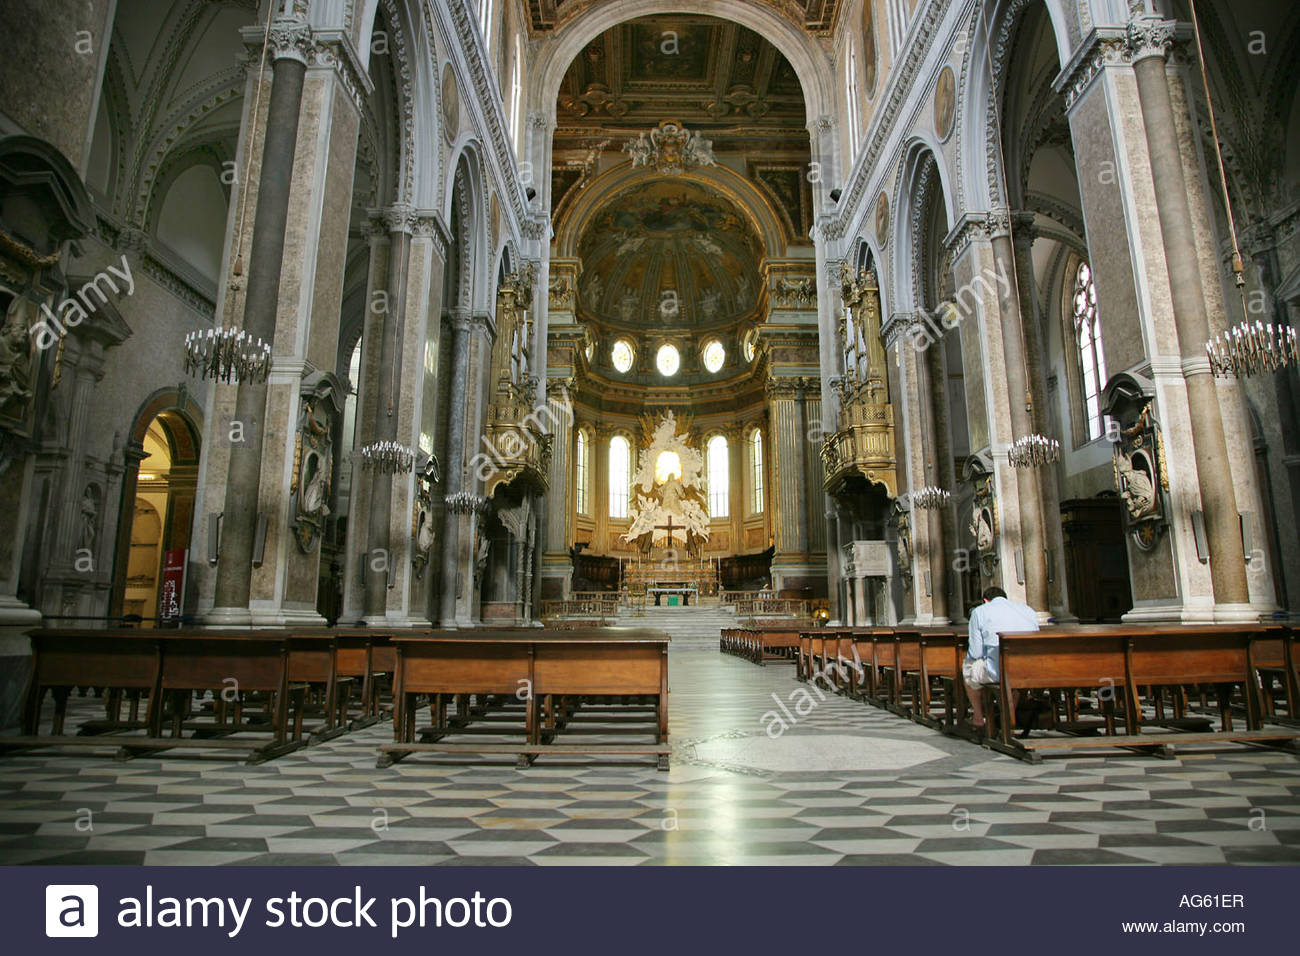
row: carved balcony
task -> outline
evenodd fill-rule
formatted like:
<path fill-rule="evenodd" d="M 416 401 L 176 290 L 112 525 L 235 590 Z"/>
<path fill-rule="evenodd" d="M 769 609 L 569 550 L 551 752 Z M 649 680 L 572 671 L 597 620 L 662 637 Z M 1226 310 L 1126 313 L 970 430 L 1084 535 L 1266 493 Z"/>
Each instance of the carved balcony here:
<path fill-rule="evenodd" d="M 866 401 L 865 397 L 852 399 L 842 407 L 837 430 L 825 438 L 821 452 L 827 493 L 840 493 L 848 480 L 855 476 L 882 486 L 891 498 L 897 497 L 897 468 L 892 404 Z"/>
<path fill-rule="evenodd" d="M 511 484 L 521 479 L 541 493 L 547 490 L 553 438 L 548 420 L 551 416 L 546 405 L 539 406 L 532 402 L 529 388 L 512 386 L 498 391 L 498 400 L 489 406 L 485 425 L 484 448 L 480 458 L 475 462 L 485 483 L 485 495 L 490 497 L 498 486 Z"/>

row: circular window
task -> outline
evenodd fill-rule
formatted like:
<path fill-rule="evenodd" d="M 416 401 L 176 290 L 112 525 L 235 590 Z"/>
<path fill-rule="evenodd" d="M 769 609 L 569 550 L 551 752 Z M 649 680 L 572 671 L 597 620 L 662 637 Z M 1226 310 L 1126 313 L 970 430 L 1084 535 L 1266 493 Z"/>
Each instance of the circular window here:
<path fill-rule="evenodd" d="M 631 369 L 634 359 L 634 353 L 631 343 L 623 338 L 615 342 L 611 354 L 611 361 L 617 371 L 621 373 L 626 373 Z"/>
<path fill-rule="evenodd" d="M 751 332 L 744 340 L 743 349 L 744 356 L 746 361 L 752 363 L 756 355 L 756 338 L 755 334 Z"/>
<path fill-rule="evenodd" d="M 663 376 L 670 377 L 676 374 L 680 366 L 680 356 L 677 348 L 670 344 L 665 344 L 658 350 L 656 358 L 656 367 Z"/>
<path fill-rule="evenodd" d="M 705 347 L 702 354 L 703 362 L 707 372 L 716 373 L 724 366 L 726 355 L 725 349 L 720 341 L 715 339 L 709 342 Z"/>

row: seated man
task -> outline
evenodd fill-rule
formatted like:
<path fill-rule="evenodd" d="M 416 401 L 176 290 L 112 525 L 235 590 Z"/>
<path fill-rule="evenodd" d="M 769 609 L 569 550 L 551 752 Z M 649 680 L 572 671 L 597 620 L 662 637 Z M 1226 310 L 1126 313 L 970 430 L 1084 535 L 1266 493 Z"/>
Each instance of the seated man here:
<path fill-rule="evenodd" d="M 999 632 L 1029 632 L 1039 630 L 1036 613 L 1029 606 L 1008 600 L 1005 591 L 993 585 L 983 592 L 984 603 L 972 610 L 969 621 L 968 655 L 963 662 L 962 670 L 972 708 L 974 726 L 983 727 L 985 723 L 982 688 L 988 685 L 997 685 L 1000 679 L 999 666 Z"/>

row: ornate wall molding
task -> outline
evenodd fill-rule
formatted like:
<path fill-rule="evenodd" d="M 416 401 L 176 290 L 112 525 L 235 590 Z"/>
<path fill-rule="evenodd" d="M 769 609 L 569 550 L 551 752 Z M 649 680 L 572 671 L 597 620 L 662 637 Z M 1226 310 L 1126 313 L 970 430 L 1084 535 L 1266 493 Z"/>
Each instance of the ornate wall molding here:
<path fill-rule="evenodd" d="M 1099 28 L 1091 32 L 1053 82 L 1053 88 L 1064 95 L 1066 114 L 1107 66 L 1124 62 L 1126 46 L 1126 31 L 1121 28 Z"/>
<path fill-rule="evenodd" d="M 916 107 L 912 93 L 925 58 L 912 52 L 927 49 L 949 4 L 935 0 L 920 4 L 924 8 L 914 14 L 915 22 L 908 30 L 909 42 L 907 47 L 897 52 L 888 87 L 877 106 L 862 141 L 867 144 L 850 174 L 851 178 L 837 207 L 840 212 L 823 225 L 824 232 L 830 239 L 838 239 L 847 234 L 850 217 L 859 206 L 873 174 L 881 165 L 881 155 L 889 141 L 888 131 L 895 128 L 899 115 L 905 108 Z"/>

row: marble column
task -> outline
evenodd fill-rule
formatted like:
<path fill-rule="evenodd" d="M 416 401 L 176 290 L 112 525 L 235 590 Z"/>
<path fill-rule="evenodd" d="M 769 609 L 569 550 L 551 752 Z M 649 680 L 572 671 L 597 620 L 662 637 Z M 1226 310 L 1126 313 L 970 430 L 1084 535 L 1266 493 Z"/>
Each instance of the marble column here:
<path fill-rule="evenodd" d="M 1240 524 L 1223 423 L 1215 384 L 1205 351 L 1209 323 L 1184 170 L 1166 70 L 1166 56 L 1173 41 L 1173 22 L 1143 17 L 1130 23 L 1128 38 L 1150 160 L 1156 207 L 1170 284 L 1171 299 L 1191 421 L 1192 442 L 1208 544 L 1211 580 L 1216 605 L 1245 605 L 1250 601 Z"/>
<path fill-rule="evenodd" d="M 920 355 L 900 341 L 900 348 L 913 354 L 910 369 L 914 372 L 920 429 L 920 471 L 923 481 L 911 487 L 915 491 L 924 486 L 947 487 L 939 464 L 948 454 L 947 427 L 940 414 L 944 407 L 937 398 L 942 381 L 936 381 L 935 371 L 941 369 L 942 342 L 937 342 Z M 932 624 L 942 624 L 948 621 L 948 572 L 949 554 L 957 539 L 947 536 L 941 509 L 923 509 L 924 521 L 914 521 L 914 535 L 916 526 L 924 524 L 927 562 L 920 581 L 914 580 L 913 586 L 918 594 L 926 590 L 925 572 L 929 573 L 928 594 Z M 915 508 L 912 513 L 914 517 L 919 513 Z M 918 596 L 918 609 L 922 603 Z"/>
<path fill-rule="evenodd" d="M 384 217 L 389 233 L 389 256 L 386 302 L 378 351 L 379 359 L 373 399 L 374 416 L 373 441 L 398 441 L 397 394 L 402 385 L 398 353 L 405 336 L 406 292 L 410 250 L 410 232 L 414 222 L 414 211 L 408 206 L 399 204 L 385 210 Z M 400 476 L 380 472 L 373 475 L 370 484 L 365 571 L 364 620 L 371 625 L 383 622 L 387 611 L 387 594 L 391 577 L 395 572 L 390 536 L 393 484 Z"/>
<path fill-rule="evenodd" d="M 804 387 L 798 379 L 772 379 L 767 383 L 770 423 L 767 446 L 770 450 L 770 471 L 772 478 L 773 531 L 775 550 L 772 565 L 773 588 L 779 591 L 786 586 L 786 577 L 798 577 L 807 560 L 807 529 L 803 527 L 804 466 L 801 447 L 801 433 L 798 397 Z"/>
<path fill-rule="evenodd" d="M 1034 433 L 1033 405 L 1025 357 L 1025 340 L 1019 295 L 1010 280 L 1015 274 L 1014 251 L 1010 230 L 1010 215 L 1005 209 L 990 214 L 989 220 L 994 266 L 998 273 L 998 301 L 1011 429 L 1014 440 Z M 1020 510 L 1020 549 L 1027 603 L 1041 613 L 1048 610 L 1046 553 L 1039 488 L 1040 484 L 1038 468 L 1022 468 L 1017 470 L 1016 487 Z"/>
<path fill-rule="evenodd" d="M 304 21 L 286 20 L 272 30 L 272 80 L 253 228 L 243 329 L 252 336 L 268 343 L 274 339 L 296 146 L 310 32 Z M 215 585 L 214 606 L 207 616 L 208 623 L 249 623 L 249 609 L 267 395 L 266 383 L 239 383 L 233 419 L 243 424 L 243 441 L 231 443 Z"/>
<path fill-rule="evenodd" d="M 562 378 L 548 380 L 546 396 L 552 441 L 548 478 L 547 504 L 544 516 L 544 534 L 541 560 L 539 593 L 542 601 L 568 597 L 571 586 L 572 564 L 568 554 L 568 518 L 577 508 L 576 492 L 573 477 L 576 432 L 572 405 L 571 380 Z M 591 470 L 595 465 L 590 442 L 587 447 L 587 477 L 589 490 Z"/>
<path fill-rule="evenodd" d="M 1012 214 L 1013 240 L 1024 341 L 1027 382 L 1032 401 L 1032 424 L 1035 432 L 1046 436 L 1050 434 L 1045 366 L 1045 348 L 1043 340 L 1040 307 L 1032 256 L 1032 246 L 1035 238 L 1033 213 L 1018 212 Z M 1038 477 L 1046 562 L 1048 599 L 1046 607 L 1057 620 L 1073 620 L 1066 594 L 1063 532 L 1060 517 L 1060 496 L 1057 481 L 1058 464 L 1040 470 Z"/>
<path fill-rule="evenodd" d="M 469 340 L 471 318 L 468 309 L 456 309 L 451 312 L 452 340 L 452 378 L 448 414 L 447 449 L 444 479 L 444 501 L 464 489 L 465 465 L 465 434 Z M 447 510 L 441 544 L 441 575 L 440 618 L 443 627 L 455 627 L 460 573 L 458 558 L 460 552 L 461 516 Z"/>

